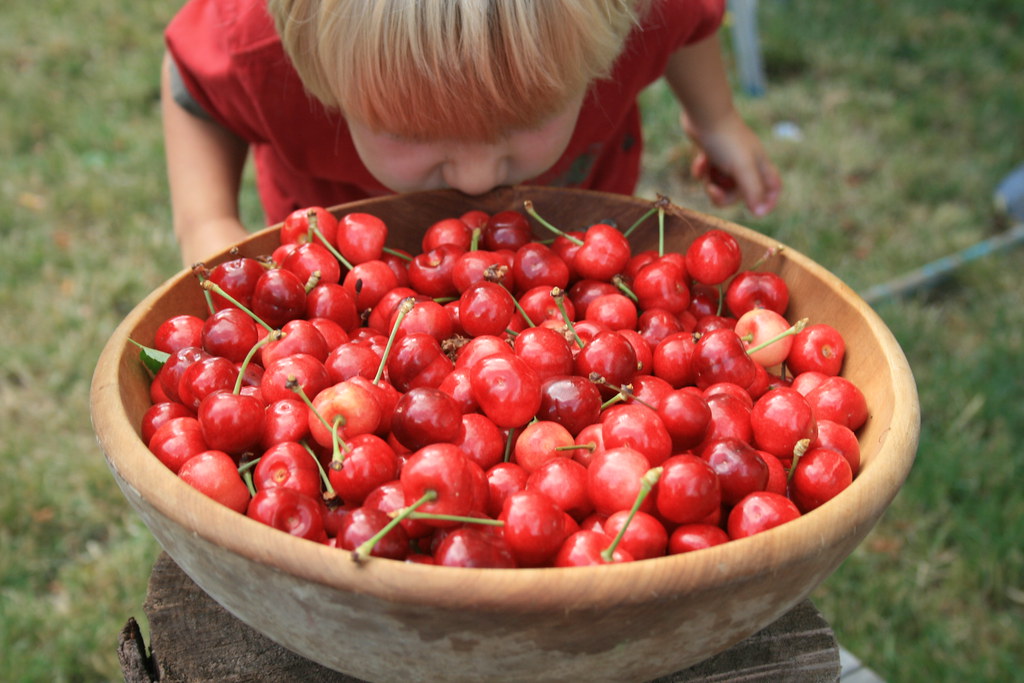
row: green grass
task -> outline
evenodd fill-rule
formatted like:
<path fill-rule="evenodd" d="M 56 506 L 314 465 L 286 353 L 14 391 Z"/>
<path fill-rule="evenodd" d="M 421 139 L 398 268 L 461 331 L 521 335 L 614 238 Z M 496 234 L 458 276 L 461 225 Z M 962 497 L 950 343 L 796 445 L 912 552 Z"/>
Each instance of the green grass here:
<path fill-rule="evenodd" d="M 49 1 L 44 7 L 17 0 L 0 13 L 0 91 L 5 95 L 0 123 L 0 254 L 0 411 L 5 492 L 0 499 L 0 678 L 5 681 L 117 681 L 116 635 L 129 616 L 140 618 L 148 570 L 159 548 L 120 495 L 95 442 L 89 421 L 88 388 L 96 359 L 112 329 L 140 299 L 179 267 L 167 205 L 157 100 L 160 31 L 176 6 L 115 0 Z M 691 153 L 662 88 L 650 92 L 648 163 L 641 194 L 665 193 L 677 201 L 754 227 L 813 257 L 860 290 L 981 240 L 996 229 L 990 197 L 1000 178 L 1024 160 L 1024 8 L 1012 1 L 818 3 L 794 0 L 761 2 L 760 26 L 770 88 L 763 98 L 738 97 L 739 106 L 764 139 L 784 175 L 785 196 L 774 214 L 756 221 L 740 209 L 713 209 L 682 172 Z M 1024 613 L 1024 497 L 1020 493 L 1024 415 L 1021 285 L 1024 249 L 975 261 L 938 288 L 877 306 L 911 361 L 921 394 L 922 430 L 918 461 L 901 493 L 873 533 L 814 595 L 843 644 L 889 681 L 1021 680 L 1024 663 L 1019 641 Z M 773 137 L 774 125 L 796 123 L 804 135 L 799 143 Z M 245 197 L 247 216 L 258 216 L 251 191 Z"/>

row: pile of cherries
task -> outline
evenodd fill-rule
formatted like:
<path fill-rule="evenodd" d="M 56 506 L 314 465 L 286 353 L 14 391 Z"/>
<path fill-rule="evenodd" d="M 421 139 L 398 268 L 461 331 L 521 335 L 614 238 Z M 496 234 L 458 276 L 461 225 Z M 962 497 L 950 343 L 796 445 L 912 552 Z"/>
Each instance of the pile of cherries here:
<path fill-rule="evenodd" d="M 416 256 L 388 247 L 388 228 L 378 217 L 360 212 L 337 217 L 319 206 L 294 212 L 280 227 L 280 247 L 258 259 L 234 254 L 219 266 L 193 268 L 209 304 L 209 316 L 176 315 L 163 322 L 141 353 L 155 374 L 140 434 L 155 456 L 191 486 L 238 512 L 299 537 L 350 550 L 358 561 L 371 556 L 468 568 L 570 566 L 630 561 L 697 550 L 770 529 L 822 505 L 850 484 L 861 462 L 856 431 L 868 417 L 865 396 L 842 375 L 844 340 L 827 322 L 787 321 L 789 290 L 781 277 L 756 265 L 742 270 L 739 245 L 729 233 L 714 228 L 696 237 L 683 253 L 632 252 L 628 237 L 641 221 L 665 217 L 663 198 L 628 229 L 604 223 L 566 232 L 550 224 L 526 202 L 523 210 L 487 214 L 475 209 L 426 227 Z M 549 240 L 535 238 L 533 224 L 550 231 Z"/>

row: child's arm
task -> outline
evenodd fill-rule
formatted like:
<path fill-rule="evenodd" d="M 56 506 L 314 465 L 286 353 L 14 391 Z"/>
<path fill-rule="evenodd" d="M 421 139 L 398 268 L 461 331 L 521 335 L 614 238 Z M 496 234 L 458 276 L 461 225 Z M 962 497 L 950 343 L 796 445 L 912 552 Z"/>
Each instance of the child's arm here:
<path fill-rule="evenodd" d="M 216 123 L 191 114 L 175 102 L 171 93 L 169 63 L 165 56 L 161 81 L 163 124 L 174 231 L 178 240 L 184 264 L 188 267 L 243 239 L 247 233 L 239 218 L 238 199 L 241 177 L 248 151 L 247 143 Z"/>
<path fill-rule="evenodd" d="M 781 186 L 779 174 L 767 156 L 758 137 L 741 118 L 735 108 L 717 36 L 713 35 L 703 41 L 681 48 L 670 59 L 664 76 L 684 109 L 683 122 L 686 132 L 702 150 L 693 163 L 693 173 L 703 180 L 709 197 L 717 205 L 727 205 L 741 198 L 755 215 L 763 215 L 774 209 Z M 712 167 L 735 181 L 736 187 L 729 187 L 730 183 L 712 177 Z"/>

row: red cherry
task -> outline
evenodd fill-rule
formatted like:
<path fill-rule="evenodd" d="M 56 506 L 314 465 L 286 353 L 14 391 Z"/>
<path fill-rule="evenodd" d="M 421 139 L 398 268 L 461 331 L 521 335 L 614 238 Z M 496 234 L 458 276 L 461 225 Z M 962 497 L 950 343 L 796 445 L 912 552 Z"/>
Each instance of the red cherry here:
<path fill-rule="evenodd" d="M 750 418 L 754 443 L 758 448 L 783 459 L 791 458 L 798 442 L 805 440 L 809 443 L 817 437 L 817 425 L 814 413 L 807 399 L 797 391 L 790 388 L 777 388 L 768 392 L 758 399 L 753 406 Z"/>
<path fill-rule="evenodd" d="M 484 248 L 491 250 L 508 249 L 514 251 L 528 243 L 532 240 L 532 230 L 525 216 L 516 211 L 509 210 L 496 213 L 489 217 L 486 224 L 482 229 L 481 240 Z"/>
<path fill-rule="evenodd" d="M 390 381 L 399 392 L 405 392 L 416 387 L 438 387 L 442 381 L 454 368 L 454 364 L 443 351 L 437 339 L 429 334 L 421 333 L 412 333 L 404 336 L 396 341 L 387 360 L 387 370 Z"/>
<path fill-rule="evenodd" d="M 322 207 L 316 206 L 295 210 L 284 219 L 278 238 L 282 244 L 297 244 L 317 239 L 313 231 L 314 226 L 330 244 L 335 244 L 338 222 L 334 215 Z"/>
<path fill-rule="evenodd" d="M 338 468 L 332 464 L 328 471 L 328 478 L 337 495 L 348 505 L 361 505 L 367 496 L 380 485 L 393 480 L 398 476 L 399 465 L 397 456 L 392 448 L 381 438 L 372 434 L 361 434 L 348 440 L 343 462 Z"/>
<path fill-rule="evenodd" d="M 260 351 L 260 358 L 264 367 L 282 358 L 299 353 L 307 354 L 322 362 L 326 360 L 329 352 L 329 346 L 323 335 L 315 325 L 306 319 L 298 319 L 287 322 L 281 329 L 283 336 L 279 339 L 270 341 L 263 346 Z"/>
<path fill-rule="evenodd" d="M 539 491 L 523 490 L 510 495 L 505 501 L 499 518 L 504 524 L 505 538 L 519 566 L 534 567 L 542 566 L 551 562 L 567 536 L 564 518 L 565 514 L 549 497 Z"/>
<path fill-rule="evenodd" d="M 727 505 L 735 505 L 738 501 L 751 492 L 764 490 L 768 480 L 768 467 L 752 446 L 738 439 L 727 438 L 714 441 L 703 449 L 701 456 L 717 473 L 721 489 L 723 503 Z"/>
<path fill-rule="evenodd" d="M 536 242 L 530 242 L 517 249 L 513 261 L 513 275 L 518 291 L 524 291 L 540 286 L 564 288 L 568 286 L 570 273 L 568 264 L 556 253 L 546 245 Z"/>
<path fill-rule="evenodd" d="M 170 354 L 157 374 L 156 379 L 168 400 L 180 402 L 179 387 L 182 375 L 194 363 L 210 355 L 199 347 L 184 347 Z"/>
<path fill-rule="evenodd" d="M 386 294 L 399 286 L 398 278 L 395 273 L 387 263 L 381 260 L 372 260 L 356 264 L 343 278 L 342 285 L 354 297 L 357 310 L 362 311 L 374 308 Z"/>
<path fill-rule="evenodd" d="M 514 461 L 522 467 L 527 473 L 531 473 L 542 466 L 547 460 L 569 458 L 574 441 L 572 434 L 564 427 L 557 422 L 538 420 L 530 423 L 521 431 L 515 441 L 513 452 Z"/>
<path fill-rule="evenodd" d="M 799 517 L 801 513 L 795 504 L 786 496 L 766 491 L 757 491 L 746 496 L 735 505 L 730 512 L 727 523 L 728 533 L 731 539 L 744 538 L 773 528 Z"/>
<path fill-rule="evenodd" d="M 678 554 L 707 548 L 722 544 L 730 540 L 728 535 L 721 527 L 711 524 L 699 523 L 681 525 L 675 528 L 670 535 L 668 549 L 669 554 Z"/>
<path fill-rule="evenodd" d="M 860 445 L 856 435 L 850 428 L 828 419 L 820 419 L 816 422 L 818 427 L 817 438 L 811 443 L 811 448 L 827 448 L 841 453 L 848 462 L 854 475 L 859 471 L 861 458 L 860 453 Z"/>
<path fill-rule="evenodd" d="M 438 443 L 426 446 L 410 456 L 401 469 L 399 477 L 405 493 L 405 504 L 410 505 L 417 502 L 430 491 L 436 498 L 420 506 L 418 510 L 425 513 L 465 516 L 471 513 L 474 503 L 472 464 L 453 443 Z M 458 522 L 443 520 L 430 519 L 421 521 L 430 527 L 457 527 Z"/>
<path fill-rule="evenodd" d="M 654 347 L 652 368 L 653 374 L 663 379 L 676 389 L 693 384 L 695 377 L 692 366 L 692 360 L 696 346 L 696 342 L 691 332 L 678 332 L 668 334 Z"/>
<path fill-rule="evenodd" d="M 732 315 L 738 318 L 748 311 L 757 308 L 768 309 L 785 316 L 789 301 L 789 289 L 784 279 L 778 274 L 765 271 L 748 271 L 739 272 L 730 282 L 725 292 L 725 303 Z"/>
<path fill-rule="evenodd" d="M 708 462 L 691 454 L 685 453 L 672 456 L 662 464 L 663 470 L 660 478 L 654 489 L 654 495 L 657 511 L 662 517 L 678 524 L 696 523 L 703 520 L 720 507 L 722 500 L 721 485 L 716 471 Z"/>
<path fill-rule="evenodd" d="M 596 423 L 600 415 L 602 400 L 600 392 L 596 385 L 588 379 L 575 375 L 554 375 L 544 381 L 541 387 L 541 402 L 537 412 L 537 418 L 541 420 L 549 420 L 559 423 L 574 435 L 579 434 L 584 427 Z"/>
<path fill-rule="evenodd" d="M 440 543 L 434 552 L 435 563 L 442 566 L 478 568 L 516 568 L 516 562 L 502 532 L 472 526 L 468 526 L 449 532 Z"/>
<path fill-rule="evenodd" d="M 229 391 L 217 391 L 206 396 L 200 403 L 198 409 L 198 417 L 204 438 L 211 449 L 237 455 L 257 447 L 263 435 L 265 414 L 265 406 L 261 400 L 250 395 L 233 393 Z"/>
<path fill-rule="evenodd" d="M 845 426 L 854 431 L 860 428 L 868 419 L 868 409 L 866 399 L 859 387 L 844 377 L 836 376 L 827 378 L 806 394 L 806 399 L 810 403 L 817 418 L 831 420 Z"/>
<path fill-rule="evenodd" d="M 620 293 L 607 293 L 599 296 L 592 300 L 587 307 L 585 319 L 595 321 L 613 330 L 632 330 L 636 327 L 638 318 L 637 306 L 627 297 Z"/>
<path fill-rule="evenodd" d="M 576 357 L 575 366 L 575 373 L 584 377 L 598 376 L 604 379 L 607 384 L 615 388 L 629 384 L 638 371 L 636 351 L 624 336 L 614 331 L 603 331 L 587 341 Z M 612 394 L 618 390 L 605 387 L 603 393 Z"/>
<path fill-rule="evenodd" d="M 379 426 L 383 411 L 376 397 L 366 388 L 355 381 L 350 379 L 325 388 L 312 399 L 312 409 L 309 414 L 309 422 L 310 434 L 316 442 L 325 447 L 332 447 L 334 430 L 346 440 L 361 434 L 373 433 Z"/>
<path fill-rule="evenodd" d="M 331 350 L 324 361 L 324 365 L 333 383 L 339 382 L 355 376 L 362 376 L 370 379 L 374 378 L 382 361 L 382 357 L 369 342 L 362 342 L 350 341 Z"/>
<path fill-rule="evenodd" d="M 502 461 L 505 448 L 505 439 L 501 431 L 490 419 L 480 413 L 468 413 L 461 416 L 462 429 L 457 438 L 453 441 L 467 457 L 485 470 L 490 468 Z"/>
<path fill-rule="evenodd" d="M 810 371 L 819 372 L 826 375 L 839 375 L 845 356 L 845 341 L 836 329 L 826 324 L 820 323 L 807 326 L 793 337 L 790 353 L 786 359 L 787 368 L 795 375 Z"/>
<path fill-rule="evenodd" d="M 677 388 L 665 396 L 660 405 L 658 411 L 673 443 L 673 451 L 678 452 L 690 450 L 702 442 L 706 438 L 712 415 L 711 409 L 706 399 L 697 392 Z"/>
<path fill-rule="evenodd" d="M 694 349 L 691 361 L 695 382 L 698 387 L 703 388 L 719 382 L 730 382 L 745 388 L 753 382 L 756 376 L 755 362 L 748 355 L 741 339 L 732 329 L 717 329 L 701 336 Z"/>
<path fill-rule="evenodd" d="M 513 345 L 515 354 L 521 358 L 534 369 L 542 382 L 552 377 L 572 374 L 574 363 L 572 350 L 565 336 L 547 327 L 532 327 L 524 330 L 515 337 Z"/>
<path fill-rule="evenodd" d="M 194 488 L 211 498 L 240 514 L 244 514 L 249 504 L 250 495 L 246 485 L 239 474 L 235 461 L 226 453 L 216 450 L 207 450 L 195 455 L 182 464 L 178 472 L 180 478 Z"/>
<path fill-rule="evenodd" d="M 462 218 L 450 217 L 435 222 L 426 229 L 421 240 L 421 252 L 427 252 L 443 244 L 454 244 L 466 252 L 470 249 L 472 241 L 472 229 Z"/>
<path fill-rule="evenodd" d="M 438 389 L 429 387 L 414 387 L 399 398 L 392 416 L 391 429 L 393 435 L 403 446 L 414 451 L 433 443 L 443 442 L 454 443 L 460 436 L 462 429 L 462 415 L 459 406 L 451 396 Z"/>
<path fill-rule="evenodd" d="M 191 417 L 179 417 L 170 419 L 156 429 L 148 444 L 149 448 L 161 462 L 176 474 L 184 463 L 193 456 L 208 449 L 198 419 Z"/>
<path fill-rule="evenodd" d="M 608 449 L 626 446 L 642 453 L 647 459 L 650 467 L 656 467 L 672 454 L 672 440 L 664 424 L 655 410 L 637 403 L 629 403 L 612 406 L 605 410 L 601 417 L 603 443 Z"/>
<path fill-rule="evenodd" d="M 632 507 L 639 493 L 643 476 L 650 467 L 647 458 L 640 452 L 628 447 L 620 447 L 604 450 L 595 454 L 591 459 L 588 468 L 588 492 L 597 512 L 608 515 L 621 510 L 627 510 Z M 642 509 L 649 511 L 653 506 L 652 498 L 648 496 L 644 501 Z"/>
<path fill-rule="evenodd" d="M 348 332 L 358 327 L 361 323 L 354 294 L 343 286 L 336 283 L 320 283 L 308 292 L 306 300 L 306 319 L 320 318 L 332 320 Z"/>
<path fill-rule="evenodd" d="M 179 400 L 189 408 L 198 411 L 201 402 L 208 395 L 218 391 L 232 391 L 238 378 L 239 370 L 236 364 L 225 358 L 217 356 L 209 356 L 190 365 L 181 376 L 178 387 Z"/>
<path fill-rule="evenodd" d="M 280 268 L 274 268 L 264 272 L 253 289 L 251 311 L 270 327 L 279 328 L 289 321 L 304 316 L 306 308 L 306 297 L 305 282 L 300 280 L 293 272 Z"/>
<path fill-rule="evenodd" d="M 465 252 L 454 244 L 443 244 L 430 251 L 415 256 L 408 266 L 410 286 L 418 292 L 431 298 L 437 298 L 453 296 L 459 293 L 453 282 L 453 269 L 458 258 Z"/>
<path fill-rule="evenodd" d="M 813 448 L 805 453 L 796 463 L 790 482 L 790 497 L 801 511 L 806 513 L 820 506 L 833 498 L 848 487 L 852 482 L 853 476 L 850 464 L 843 455 L 833 450 L 824 448 Z"/>
<path fill-rule="evenodd" d="M 256 259 L 245 257 L 240 257 L 219 264 L 210 271 L 207 279 L 217 285 L 235 301 L 246 307 L 251 308 L 252 296 L 257 282 L 267 269 L 265 265 Z M 211 300 L 216 310 L 235 306 L 236 305 L 219 294 L 211 292 Z"/>
<path fill-rule="evenodd" d="M 503 286 L 510 291 L 515 291 L 515 283 L 513 270 L 514 252 L 509 250 L 493 251 L 477 250 L 463 252 L 455 261 L 452 271 L 452 282 L 458 292 L 462 292 L 472 283 L 491 278 L 497 283 Z"/>
<path fill-rule="evenodd" d="M 572 266 L 580 278 L 609 281 L 624 270 L 631 256 L 631 249 L 628 241 L 620 231 L 611 225 L 600 223 L 591 226 L 585 232 L 582 245 L 573 256 Z"/>
<path fill-rule="evenodd" d="M 613 539 L 605 533 L 592 530 L 581 530 L 568 537 L 560 548 L 554 560 L 554 566 L 563 567 L 599 566 L 607 563 L 602 556 L 603 551 L 612 545 Z M 618 547 L 612 553 L 612 562 L 619 563 L 633 561 L 633 557 L 624 548 Z"/>
<path fill-rule="evenodd" d="M 658 259 L 640 269 L 634 278 L 631 287 L 638 300 L 638 306 L 643 310 L 655 308 L 677 314 L 688 308 L 690 301 L 690 291 L 686 281 L 686 273 L 684 267 L 674 261 L 667 259 Z"/>
<path fill-rule="evenodd" d="M 326 542 L 326 533 L 324 529 L 324 514 L 326 507 L 322 502 L 292 489 L 281 487 L 260 489 L 250 501 L 246 513 L 248 517 L 295 536 L 319 542 Z"/>
<path fill-rule="evenodd" d="M 519 427 L 530 421 L 536 414 L 541 402 L 540 381 L 536 372 L 519 357 L 507 354 L 499 354 L 484 358 L 470 366 L 469 371 L 472 391 L 483 412 L 500 428 L 510 428 Z"/>
<path fill-rule="evenodd" d="M 352 264 L 357 264 L 380 259 L 388 236 L 388 229 L 384 222 L 376 216 L 365 213 L 354 212 L 345 215 L 339 220 L 335 243 L 339 251 L 346 260 Z"/>
<path fill-rule="evenodd" d="M 267 366 L 260 382 L 260 392 L 267 404 L 283 399 L 296 398 L 296 392 L 289 387 L 289 381 L 294 379 L 305 395 L 310 399 L 331 384 L 327 370 L 323 363 L 314 357 L 301 353 L 280 358 Z"/>
<path fill-rule="evenodd" d="M 166 401 L 155 402 L 148 407 L 142 418 L 140 428 L 140 435 L 144 443 L 148 445 L 157 429 L 168 421 L 177 417 L 195 417 L 195 412 L 178 402 Z"/>
<path fill-rule="evenodd" d="M 398 323 L 397 339 L 405 335 L 422 333 L 431 335 L 440 342 L 444 341 L 454 334 L 454 325 L 451 317 L 442 305 L 434 300 L 416 301 L 411 310 L 406 313 L 399 323 L 398 318 L 401 313 L 397 310 L 393 313 L 388 328 L 389 332 Z"/>
<path fill-rule="evenodd" d="M 555 321 L 561 324 L 564 318 L 562 311 L 552 293 L 552 288 L 541 285 L 530 289 L 521 294 L 518 300 L 520 307 L 528 318 L 528 324 L 540 325 L 546 321 Z M 563 297 L 562 304 L 570 320 L 575 320 L 575 310 L 571 301 Z"/>
<path fill-rule="evenodd" d="M 504 505 L 505 500 L 514 493 L 524 490 L 528 479 L 529 475 L 521 466 L 512 462 L 500 462 L 486 470 L 486 476 L 488 487 L 488 501 L 485 511 L 488 516 L 495 518 L 499 516 Z"/>
<path fill-rule="evenodd" d="M 319 496 L 321 491 L 321 477 L 319 467 L 313 455 L 297 442 L 282 442 L 267 449 L 262 455 L 253 471 L 253 483 L 257 490 L 276 487 L 290 488 L 313 498 Z"/>
<path fill-rule="evenodd" d="M 462 328 L 469 336 L 490 335 L 503 335 L 515 311 L 515 303 L 510 293 L 502 286 L 493 282 L 480 281 L 470 285 L 461 293 L 459 301 L 459 318 Z"/>
<path fill-rule="evenodd" d="M 310 242 L 298 245 L 287 254 L 280 264 L 281 268 L 293 272 L 301 282 L 306 283 L 315 277 L 314 282 L 336 284 L 341 281 L 341 265 L 333 254 L 320 242 Z"/>
<path fill-rule="evenodd" d="M 380 510 L 363 506 L 351 511 L 342 521 L 335 541 L 336 547 L 353 551 L 382 531 L 391 521 L 391 516 Z M 408 536 L 402 525 L 396 525 L 377 541 L 370 552 L 371 556 L 403 561 L 410 551 Z"/>
<path fill-rule="evenodd" d="M 790 329 L 790 323 L 781 315 L 768 309 L 752 309 L 741 316 L 733 326 L 734 331 L 741 337 L 751 359 L 763 367 L 771 367 L 781 364 L 790 354 L 793 342 L 793 334 L 785 334 Z"/>
<path fill-rule="evenodd" d="M 153 348 L 159 351 L 170 354 L 187 347 L 197 347 L 201 346 L 202 331 L 205 324 L 204 320 L 196 316 L 188 314 L 183 314 L 170 317 L 159 326 L 154 334 Z"/>
<path fill-rule="evenodd" d="M 626 528 L 621 538 L 619 548 L 625 551 L 636 560 L 648 559 L 663 556 L 667 553 L 668 539 L 668 533 L 665 527 L 657 518 L 650 514 L 638 510 L 630 520 L 630 511 L 620 511 L 610 515 L 604 523 L 603 528 L 605 534 L 612 538 L 616 538 L 622 528 Z"/>
<path fill-rule="evenodd" d="M 686 270 L 690 277 L 705 285 L 716 285 L 725 281 L 739 270 L 742 256 L 738 243 L 732 235 L 719 229 L 712 229 L 700 235 L 692 241 L 685 253 Z"/>
<path fill-rule="evenodd" d="M 591 513 L 594 508 L 588 493 L 587 469 L 581 463 L 566 457 L 557 457 L 547 460 L 531 472 L 526 483 L 526 490 L 534 490 L 545 494 L 561 509 L 577 520 L 581 520 Z"/>

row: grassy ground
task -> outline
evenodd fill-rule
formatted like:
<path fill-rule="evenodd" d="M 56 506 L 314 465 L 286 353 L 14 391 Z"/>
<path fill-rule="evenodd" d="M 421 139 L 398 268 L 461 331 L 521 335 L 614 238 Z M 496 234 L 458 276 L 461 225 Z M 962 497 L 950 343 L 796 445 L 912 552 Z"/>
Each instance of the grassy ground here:
<path fill-rule="evenodd" d="M 114 0 L 47 0 L 43 5 L 15 0 L 0 15 L 1 92 L 0 273 L 0 418 L 4 437 L 0 452 L 6 487 L 0 507 L 0 681 L 94 681 L 119 679 L 115 637 L 129 615 L 140 617 L 147 572 L 159 548 L 119 495 L 89 426 L 88 386 L 97 355 L 114 326 L 149 291 L 180 264 L 169 228 L 157 107 L 159 33 L 174 7 Z M 1024 160 L 1024 10 L 1012 0 L 940 3 L 906 0 L 843 3 L 773 0 L 761 3 L 761 32 L 770 85 L 765 97 L 739 97 L 742 110 L 764 137 L 785 178 L 786 194 L 776 213 L 757 222 L 740 210 L 712 210 L 680 173 L 690 152 L 660 89 L 649 93 L 650 160 L 642 189 L 753 226 L 810 255 L 860 290 L 969 245 L 999 229 L 989 201 L 999 179 Z M 877 305 L 911 360 L 921 396 L 923 423 L 918 461 L 905 487 L 874 533 L 814 595 L 845 645 L 889 681 L 1020 680 L 1024 664 L 1020 644 L 1024 607 L 1024 499 L 1019 492 L 1024 424 L 1021 284 L 1024 250 L 975 261 L 937 289 Z M 783 121 L 798 125 L 801 141 L 772 134 Z M 251 194 L 246 197 L 247 214 L 256 216 Z"/>

